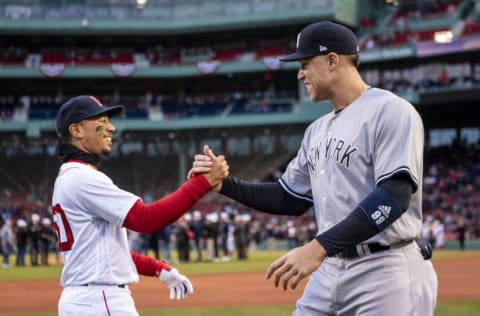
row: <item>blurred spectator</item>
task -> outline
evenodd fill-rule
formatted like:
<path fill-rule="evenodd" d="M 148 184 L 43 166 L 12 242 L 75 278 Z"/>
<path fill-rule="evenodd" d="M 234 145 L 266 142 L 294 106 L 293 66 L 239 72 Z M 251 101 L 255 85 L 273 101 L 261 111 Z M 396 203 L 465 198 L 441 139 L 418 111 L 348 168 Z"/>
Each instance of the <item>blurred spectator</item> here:
<path fill-rule="evenodd" d="M 188 263 L 190 260 L 189 251 L 190 253 L 190 238 L 193 237 L 190 228 L 189 229 L 187 218 L 186 220 L 185 216 L 178 220 L 176 227 L 175 234 L 176 247 L 178 254 L 178 263 Z"/>
<path fill-rule="evenodd" d="M 232 249 L 229 249 L 229 239 L 231 230 L 230 227 L 230 222 L 228 214 L 225 212 L 221 212 L 220 214 L 219 231 L 219 242 L 222 253 L 223 254 L 222 261 L 228 261 L 230 260 L 230 256 Z"/>
<path fill-rule="evenodd" d="M 218 213 L 214 212 L 206 215 L 204 225 L 204 236 L 206 243 L 206 260 L 215 262 L 218 261 L 219 254 L 218 247 L 219 225 L 219 218 Z"/>
<path fill-rule="evenodd" d="M 27 250 L 28 238 L 28 222 L 23 219 L 18 219 L 17 222 L 17 227 L 15 233 L 16 247 L 17 251 L 16 256 L 16 266 L 19 267 L 25 267 L 25 255 Z"/>
<path fill-rule="evenodd" d="M 31 217 L 31 221 L 29 231 L 30 258 L 31 262 L 31 266 L 39 266 L 40 245 L 40 241 L 41 237 L 42 229 L 40 221 L 40 216 L 34 212 Z"/>
<path fill-rule="evenodd" d="M 235 246 L 237 253 L 237 260 L 246 260 L 248 257 L 248 247 L 250 240 L 248 223 L 251 217 L 247 214 L 239 214 L 235 216 L 234 230 L 234 234 Z"/>
<path fill-rule="evenodd" d="M 159 231 L 159 240 L 160 248 L 162 259 L 168 263 L 171 261 L 171 251 L 170 247 L 171 242 L 172 226 L 170 225 L 165 227 Z"/>
<path fill-rule="evenodd" d="M 148 249 L 154 252 L 154 257 L 158 260 L 160 259 L 159 246 L 160 231 L 156 231 L 156 232 L 150 234 L 144 235 L 146 238 L 148 245 Z"/>
<path fill-rule="evenodd" d="M 202 216 L 200 211 L 198 210 L 194 210 L 193 213 L 193 219 L 190 224 L 190 228 L 192 231 L 194 235 L 193 240 L 193 245 L 196 255 L 195 261 L 199 262 L 202 261 L 203 239 L 203 233 L 204 225 Z"/>
<path fill-rule="evenodd" d="M 250 249 L 254 251 L 258 249 L 260 246 L 262 242 L 262 229 L 260 221 L 257 218 L 253 217 L 249 222 L 248 220 L 249 228 L 249 240 L 250 238 L 249 249 Z"/>
<path fill-rule="evenodd" d="M 128 233 L 128 240 L 129 246 L 131 250 L 138 253 L 142 253 L 142 237 L 140 233 L 133 231 L 129 230 Z"/>
<path fill-rule="evenodd" d="M 49 255 L 52 249 L 55 257 L 55 264 L 58 265 L 59 263 L 59 253 L 57 247 L 57 239 L 55 230 L 52 226 L 52 222 L 50 218 L 43 218 L 41 221 L 41 230 L 39 243 L 40 249 L 41 266 L 49 266 Z"/>
<path fill-rule="evenodd" d="M 4 222 L 0 230 L 0 237 L 1 247 L 3 258 L 2 268 L 9 268 L 10 266 L 10 256 L 14 251 L 14 235 L 12 229 L 12 223 L 10 219 L 9 219 L 5 221 Z"/>
<path fill-rule="evenodd" d="M 292 249 L 298 247 L 298 234 L 297 229 L 294 225 L 292 220 L 288 220 L 287 223 L 287 235 L 288 249 Z"/>
<path fill-rule="evenodd" d="M 458 221 L 457 226 L 455 230 L 457 235 L 457 239 L 459 243 L 459 246 L 461 250 L 465 250 L 466 230 L 466 223 L 464 219 L 462 218 L 461 217 Z"/>

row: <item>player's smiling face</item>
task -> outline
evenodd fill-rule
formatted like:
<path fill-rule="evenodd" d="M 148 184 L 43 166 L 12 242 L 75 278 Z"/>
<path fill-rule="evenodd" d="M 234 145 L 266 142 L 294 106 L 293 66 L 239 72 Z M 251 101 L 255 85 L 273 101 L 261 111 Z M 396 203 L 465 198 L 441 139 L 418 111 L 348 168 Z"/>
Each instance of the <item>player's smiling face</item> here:
<path fill-rule="evenodd" d="M 320 101 L 328 99 L 328 79 L 327 77 L 329 73 L 328 70 L 328 61 L 326 56 L 319 55 L 311 58 L 305 59 L 300 59 L 300 69 L 297 75 L 298 80 L 303 81 L 307 93 L 312 101 Z"/>
<path fill-rule="evenodd" d="M 107 155 L 111 152 L 112 142 L 112 136 L 115 131 L 115 127 L 110 123 L 107 115 L 103 115 L 101 116 L 84 120 L 78 124 L 78 135 L 74 135 L 78 139 L 76 143 L 81 150 L 96 155 Z"/>

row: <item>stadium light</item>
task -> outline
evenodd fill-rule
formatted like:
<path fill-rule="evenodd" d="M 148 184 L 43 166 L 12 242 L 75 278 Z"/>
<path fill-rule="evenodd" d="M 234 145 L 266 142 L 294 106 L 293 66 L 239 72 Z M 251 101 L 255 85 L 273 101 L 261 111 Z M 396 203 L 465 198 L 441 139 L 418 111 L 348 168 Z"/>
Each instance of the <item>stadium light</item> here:
<path fill-rule="evenodd" d="M 136 4 L 138 9 L 143 9 L 145 6 L 147 2 L 147 0 L 136 0 Z"/>
<path fill-rule="evenodd" d="M 436 31 L 434 34 L 434 41 L 437 43 L 449 43 L 453 41 L 453 35 L 452 31 L 448 30 L 444 30 L 446 31 Z"/>
<path fill-rule="evenodd" d="M 398 6 L 399 4 L 399 0 L 385 0 L 386 3 L 394 6 Z"/>

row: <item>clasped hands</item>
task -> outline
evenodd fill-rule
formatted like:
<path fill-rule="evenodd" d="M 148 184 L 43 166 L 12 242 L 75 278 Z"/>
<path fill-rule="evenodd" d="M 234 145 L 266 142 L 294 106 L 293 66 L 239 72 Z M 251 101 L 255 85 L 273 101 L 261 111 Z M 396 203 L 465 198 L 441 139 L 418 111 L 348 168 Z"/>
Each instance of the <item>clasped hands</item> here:
<path fill-rule="evenodd" d="M 315 239 L 300 247 L 295 248 L 291 250 L 272 263 L 267 270 L 265 276 L 268 280 L 273 277 L 275 287 L 281 286 L 286 291 L 290 284 L 290 289 L 295 289 L 301 280 L 308 276 L 319 267 L 327 256 L 326 249 Z M 202 173 L 207 176 L 209 172 L 213 172 L 215 164 L 226 163 L 224 155 L 216 157 L 207 144 L 204 147 L 204 154 L 197 154 L 195 155 L 192 169 L 188 172 L 188 178 L 192 178 L 195 174 Z M 217 192 L 221 190 L 222 180 L 221 182 L 212 185 Z M 228 164 L 225 177 L 228 176 Z"/>
<path fill-rule="evenodd" d="M 229 166 L 226 160 L 224 155 L 220 155 L 216 156 L 207 144 L 204 147 L 204 154 L 199 154 L 195 155 L 195 160 L 194 160 L 192 169 L 188 172 L 187 179 L 193 178 L 196 174 L 203 174 L 207 180 L 212 186 L 212 190 L 218 192 L 221 190 L 223 179 L 229 175 Z"/>

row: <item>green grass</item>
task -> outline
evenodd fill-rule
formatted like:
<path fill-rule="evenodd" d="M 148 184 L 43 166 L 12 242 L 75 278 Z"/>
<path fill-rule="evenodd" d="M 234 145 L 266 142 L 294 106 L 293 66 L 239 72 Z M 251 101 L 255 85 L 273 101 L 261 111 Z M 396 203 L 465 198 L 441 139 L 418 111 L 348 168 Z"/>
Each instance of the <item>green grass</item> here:
<path fill-rule="evenodd" d="M 266 271 L 270 264 L 287 251 L 281 250 L 276 251 L 258 251 L 250 252 L 248 260 L 239 261 L 234 258 L 228 262 L 219 262 L 215 263 L 211 262 L 193 262 L 185 264 L 171 264 L 187 275 L 203 275 L 239 272 Z M 59 279 L 61 274 L 62 266 L 36 267 L 31 267 L 17 268 L 13 266 L 13 255 L 12 258 L 12 268 L 0 270 L 0 281 L 7 281 Z M 469 251 L 449 250 L 434 251 L 433 260 L 452 260 L 461 257 L 467 257 L 476 252 Z M 28 256 L 25 262 L 30 262 Z M 176 258 L 175 253 L 173 253 L 173 259 Z M 192 258 L 194 257 L 192 252 Z"/>
<path fill-rule="evenodd" d="M 139 312 L 141 316 L 172 316 L 176 315 L 187 316 L 249 316 L 253 315 L 272 316 L 290 316 L 295 306 L 259 306 L 257 307 L 243 307 L 221 308 L 183 308 L 173 309 L 151 310 L 140 310 Z M 456 301 L 454 302 L 439 302 L 434 316 L 478 316 L 480 309 L 480 301 Z M 57 313 L 29 313 L 7 314 L 0 314 L 0 315 L 5 316 L 55 316 Z"/>
<path fill-rule="evenodd" d="M 250 253 L 250 258 L 247 260 L 239 261 L 234 258 L 230 261 L 226 262 L 193 262 L 185 264 L 178 264 L 172 263 L 172 266 L 177 267 L 184 275 L 203 275 L 239 272 L 265 271 L 272 262 L 282 255 L 286 251 L 256 251 Z M 34 267 L 26 266 L 28 267 L 16 268 L 12 263 L 12 267 L 8 269 L 0 269 L 0 281 L 7 281 L 36 280 L 59 279 L 61 274 L 62 266 Z M 26 262 L 30 262 L 27 257 Z"/>
<path fill-rule="evenodd" d="M 435 316 L 478 316 L 480 313 L 480 297 L 479 300 L 471 301 L 461 301 L 443 302 L 439 302 L 436 309 Z"/>
<path fill-rule="evenodd" d="M 477 251 L 470 251 L 450 250 L 437 250 L 435 251 L 434 251 L 432 259 L 435 261 L 436 260 L 448 260 L 457 259 L 463 257 L 465 258 L 473 255 L 477 255 L 480 253 Z"/>
<path fill-rule="evenodd" d="M 14 281 L 35 280 L 39 280 L 60 279 L 61 271 L 62 267 L 58 266 L 49 266 L 47 267 L 25 267 L 21 268 L 13 267 L 6 269 L 2 269 L 0 273 L 0 281 Z"/>
<path fill-rule="evenodd" d="M 169 316 L 173 315 L 192 316 L 249 316 L 253 315 L 272 316 L 291 316 L 295 306 L 258 306 L 256 307 L 235 307 L 209 308 L 179 309 L 164 309 L 160 311 L 153 311 L 143 310 L 139 311 L 141 316 Z"/>
<path fill-rule="evenodd" d="M 291 316 L 295 306 L 261 306 L 256 307 L 219 308 L 206 308 L 184 309 L 166 309 L 159 311 L 140 311 L 141 316 L 164 316 L 171 315 L 194 316 L 249 316 L 253 315 L 272 316 Z M 435 316 L 478 316 L 480 309 L 480 301 L 461 301 L 457 302 L 440 302 L 437 307 L 435 314 Z"/>
<path fill-rule="evenodd" d="M 181 264 L 172 264 L 181 270 L 185 275 L 201 275 L 255 271 L 260 271 L 264 272 L 270 264 L 286 251 L 257 251 L 250 253 L 250 258 L 245 261 L 238 261 L 234 259 L 229 262 L 220 262 L 216 263 L 208 262 Z M 264 306 L 252 307 L 210 308 L 184 308 L 153 310 L 141 310 L 139 315 L 146 316 L 165 316 L 169 315 L 196 316 L 244 316 L 251 315 L 274 316 L 286 316 L 291 314 L 295 306 Z M 61 272 L 61 266 L 51 266 L 49 267 L 33 267 L 2 269 L 0 271 L 0 281 L 23 280 L 39 280 L 54 279 L 59 280 Z M 480 297 L 478 300 L 466 301 L 457 301 L 439 302 L 434 316 L 475 316 L 480 315 Z M 473 252 L 465 252 L 453 250 L 435 251 L 433 260 L 450 260 L 462 257 L 468 257 L 473 255 Z M 0 316 L 52 316 L 57 313 L 31 313 L 3 314 L 0 307 Z"/>

